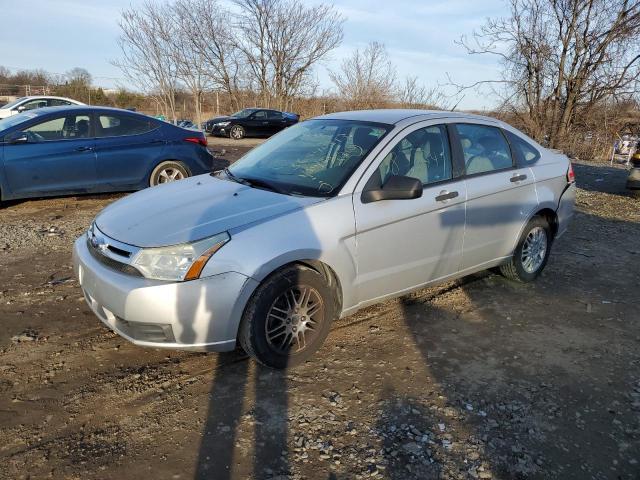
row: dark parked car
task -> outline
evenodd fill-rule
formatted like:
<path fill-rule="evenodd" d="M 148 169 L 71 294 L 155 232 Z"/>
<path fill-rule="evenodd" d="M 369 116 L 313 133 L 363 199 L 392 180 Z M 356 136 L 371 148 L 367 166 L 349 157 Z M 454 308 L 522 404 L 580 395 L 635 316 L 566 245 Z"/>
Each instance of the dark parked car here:
<path fill-rule="evenodd" d="M 244 138 L 245 136 L 268 137 L 298 122 L 300 117 L 296 114 L 269 109 L 255 108 L 247 108 L 228 116 L 217 117 L 207 121 L 202 124 L 202 129 L 212 135 L 229 137 L 238 140 Z"/>
<path fill-rule="evenodd" d="M 207 149 L 206 138 L 202 132 L 184 129 L 145 115 L 119 109 L 83 106 L 71 106 L 38 109 L 0 120 L 0 200 L 81 193 L 136 190 L 210 171 L 214 158 Z"/>

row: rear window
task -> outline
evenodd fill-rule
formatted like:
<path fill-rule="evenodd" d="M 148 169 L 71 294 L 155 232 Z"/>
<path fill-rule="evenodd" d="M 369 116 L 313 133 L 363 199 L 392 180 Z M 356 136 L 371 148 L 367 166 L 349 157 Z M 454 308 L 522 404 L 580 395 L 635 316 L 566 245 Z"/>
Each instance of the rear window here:
<path fill-rule="evenodd" d="M 538 150 L 525 140 L 509 131 L 505 131 L 516 157 L 517 162 L 522 165 L 527 165 L 527 166 L 535 164 L 540 159 L 540 154 Z"/>
<path fill-rule="evenodd" d="M 128 115 L 110 114 L 103 114 L 98 116 L 97 137 L 108 137 L 123 136 L 138 135 L 146 133 L 154 129 L 155 125 L 151 119 L 133 117 Z"/>

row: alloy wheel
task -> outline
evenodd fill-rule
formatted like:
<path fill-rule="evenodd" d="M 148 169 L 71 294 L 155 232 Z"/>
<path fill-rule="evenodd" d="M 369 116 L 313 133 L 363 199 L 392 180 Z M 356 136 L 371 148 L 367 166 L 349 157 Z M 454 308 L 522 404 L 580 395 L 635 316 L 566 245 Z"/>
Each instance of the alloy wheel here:
<path fill-rule="evenodd" d="M 317 334 L 317 326 L 321 323 L 324 316 L 324 304 L 321 296 L 316 289 L 306 286 L 296 286 L 288 289 L 278 297 L 272 305 L 267 315 L 265 329 L 267 341 L 274 350 L 281 354 L 288 355 L 292 353 L 297 353 L 305 349 L 313 340 Z"/>
<path fill-rule="evenodd" d="M 242 131 L 241 127 L 236 126 L 231 129 L 231 137 L 237 140 L 242 139 L 243 135 L 243 131 Z"/>
<path fill-rule="evenodd" d="M 522 246 L 521 258 L 522 266 L 527 273 L 534 273 L 540 268 L 544 261 L 547 251 L 548 243 L 546 230 L 539 226 L 535 226 L 528 234 Z"/>
<path fill-rule="evenodd" d="M 158 184 L 162 184 L 167 183 L 178 180 L 184 179 L 184 174 L 177 168 L 168 167 L 160 171 L 158 178 Z"/>

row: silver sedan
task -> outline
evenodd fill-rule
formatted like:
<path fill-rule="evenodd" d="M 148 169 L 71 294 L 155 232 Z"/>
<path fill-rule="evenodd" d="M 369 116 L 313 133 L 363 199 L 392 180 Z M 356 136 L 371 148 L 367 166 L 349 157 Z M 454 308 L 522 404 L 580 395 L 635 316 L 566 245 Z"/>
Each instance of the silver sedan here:
<path fill-rule="evenodd" d="M 271 367 L 282 368 L 303 362 L 322 344 L 333 321 L 366 306 L 430 285 L 497 266 L 510 279 L 530 283 L 542 272 L 549 258 L 552 244 L 566 229 L 573 214 L 575 187 L 572 167 L 566 156 L 543 147 L 513 127 L 492 118 L 449 112 L 413 110 L 381 110 L 335 113 L 305 121 L 278 134 L 223 171 L 147 189 L 113 203 L 97 216 L 89 231 L 74 243 L 74 268 L 88 304 L 104 324 L 128 340 L 141 346 L 225 352 L 239 345 L 254 358 Z"/>

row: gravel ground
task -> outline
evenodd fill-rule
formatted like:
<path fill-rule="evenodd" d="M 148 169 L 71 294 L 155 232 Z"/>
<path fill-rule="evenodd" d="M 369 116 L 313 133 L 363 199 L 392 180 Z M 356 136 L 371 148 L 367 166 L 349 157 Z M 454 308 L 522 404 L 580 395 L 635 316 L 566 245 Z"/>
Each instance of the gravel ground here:
<path fill-rule="evenodd" d="M 142 349 L 129 344 L 103 327 L 84 303 L 70 267 L 70 246 L 99 210 L 123 194 L 13 202 L 0 211 L 0 441 L 0 478 L 198 479 L 350 479 L 355 478 L 640 479 L 640 309 L 637 287 L 640 277 L 640 203 L 624 192 L 625 169 L 583 162 L 575 165 L 578 182 L 578 213 L 569 232 L 556 243 L 547 269 L 536 284 L 519 285 L 487 272 L 371 307 L 336 323 L 322 350 L 308 363 L 286 373 L 260 368 L 240 353 L 200 354 Z M 213 140 L 213 149 L 226 148 L 225 160 L 231 161 L 252 146 L 249 140 L 228 145 Z"/>

